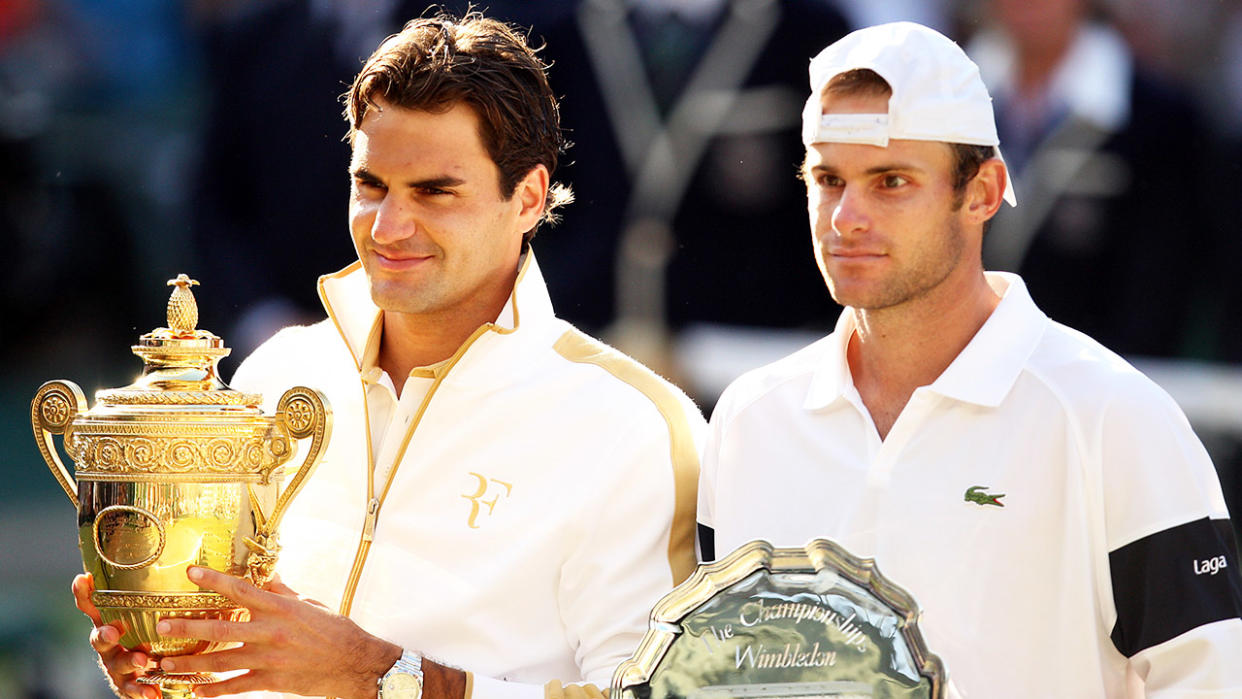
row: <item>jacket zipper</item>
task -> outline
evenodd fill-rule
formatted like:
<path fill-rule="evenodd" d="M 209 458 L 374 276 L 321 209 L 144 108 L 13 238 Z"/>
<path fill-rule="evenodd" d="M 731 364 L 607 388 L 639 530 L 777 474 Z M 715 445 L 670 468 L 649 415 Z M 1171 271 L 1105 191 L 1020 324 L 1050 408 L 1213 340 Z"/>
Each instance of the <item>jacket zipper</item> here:
<path fill-rule="evenodd" d="M 350 613 L 352 602 L 361 573 L 373 539 L 380 503 L 379 499 L 374 497 L 369 501 L 361 539 L 346 587 L 345 595 L 342 600 L 340 614 L 347 617 Z"/>
<path fill-rule="evenodd" d="M 340 615 L 349 616 L 360 579 L 367 560 L 374 535 L 380 510 L 410 442 L 430 402 L 444 379 L 473 343 L 484 333 L 494 328 L 494 324 L 489 323 L 481 326 L 466 340 L 450 360 L 436 371 L 434 379 L 408 428 L 403 441 L 394 459 L 393 467 L 389 472 L 382 490 L 378 496 L 374 496 L 374 451 L 370 439 L 370 421 L 364 388 L 364 411 L 366 426 L 369 470 L 367 476 L 368 491 L 371 495 L 352 569 L 348 578 L 339 609 Z"/>

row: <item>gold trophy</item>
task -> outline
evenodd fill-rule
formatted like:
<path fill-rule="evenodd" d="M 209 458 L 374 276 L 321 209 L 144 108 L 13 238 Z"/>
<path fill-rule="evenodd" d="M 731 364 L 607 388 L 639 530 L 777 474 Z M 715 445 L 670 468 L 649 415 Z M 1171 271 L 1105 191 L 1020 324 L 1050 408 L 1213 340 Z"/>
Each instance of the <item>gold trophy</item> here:
<path fill-rule="evenodd" d="M 271 579 L 278 549 L 276 532 L 283 513 L 317 464 L 331 431 L 331 412 L 321 392 L 298 386 L 283 393 L 274 416 L 262 414 L 260 395 L 233 391 L 217 377 L 217 363 L 230 352 L 219 337 L 197 327 L 198 311 L 190 286 L 198 283 L 183 274 L 168 283 L 175 287 L 168 303 L 167 325 L 142 336 L 132 351 L 146 362 L 142 375 L 128 387 L 97 391 L 95 408 L 88 410 L 83 391 L 71 381 L 51 381 L 40 387 L 31 404 L 34 437 L 47 464 L 78 511 L 79 543 L 85 571 L 94 576 L 93 600 L 105 622 L 120 625 L 122 646 L 158 657 L 208 652 L 222 645 L 191 639 L 161 637 L 154 629 L 160 618 L 244 619 L 248 612 L 220 594 L 198 588 L 185 575 L 189 565 L 209 567 L 263 585 Z M 139 680 L 160 687 L 163 698 L 192 697 L 191 686 L 212 681 L 211 675 L 155 672 Z M 303 464 L 281 491 L 285 464 L 295 456 L 298 440 L 311 439 Z M 63 448 L 76 465 L 76 474 L 69 473 L 54 446 L 53 434 L 63 434 Z"/>

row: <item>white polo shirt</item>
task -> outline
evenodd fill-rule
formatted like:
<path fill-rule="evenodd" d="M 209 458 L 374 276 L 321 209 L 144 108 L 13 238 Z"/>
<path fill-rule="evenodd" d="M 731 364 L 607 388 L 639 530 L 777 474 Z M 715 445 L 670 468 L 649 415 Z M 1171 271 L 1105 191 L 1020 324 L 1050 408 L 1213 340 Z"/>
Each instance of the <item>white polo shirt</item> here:
<path fill-rule="evenodd" d="M 882 573 L 911 592 L 925 609 L 921 626 L 929 647 L 943 658 L 958 689 L 965 697 L 1125 697 L 1164 690 L 1202 690 L 1197 696 L 1242 696 L 1242 602 L 1232 530 L 1214 467 L 1172 398 L 1127 363 L 1083 334 L 1052 322 L 1034 305 L 1020 277 L 989 272 L 987 279 L 1003 300 L 970 343 L 935 382 L 916 391 L 883 441 L 851 380 L 844 348 L 854 331 L 853 314 L 843 313 L 833 334 L 778 362 L 743 376 L 727 389 L 714 412 L 701 472 L 699 522 L 714 530 L 715 551 L 722 555 L 751 539 L 766 539 L 779 546 L 800 546 L 816 536 L 835 539 L 856 555 L 873 557 Z"/>

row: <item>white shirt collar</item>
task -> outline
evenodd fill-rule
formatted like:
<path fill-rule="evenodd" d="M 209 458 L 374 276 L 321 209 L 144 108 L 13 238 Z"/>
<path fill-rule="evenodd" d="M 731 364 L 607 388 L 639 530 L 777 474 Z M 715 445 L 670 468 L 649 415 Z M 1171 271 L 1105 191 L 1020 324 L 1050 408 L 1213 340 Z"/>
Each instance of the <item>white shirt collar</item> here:
<path fill-rule="evenodd" d="M 360 372 L 379 319 L 380 310 L 371 299 L 369 283 L 359 261 L 337 272 L 320 277 L 318 284 L 320 297 L 325 309 L 345 341 Z M 494 322 L 489 324 L 491 329 L 501 333 L 510 333 L 518 329 L 521 323 L 554 316 L 551 301 L 533 251 L 528 251 L 523 256 L 514 290 Z M 518 305 L 519 295 L 521 299 L 520 309 Z"/>
<path fill-rule="evenodd" d="M 847 308 L 841 312 L 833 332 L 823 342 L 823 354 L 812 377 L 803 407 L 808 410 L 816 410 L 825 408 L 836 401 L 846 399 L 847 393 L 855 392 L 846 354 L 848 343 L 856 328 L 853 313 Z"/>
<path fill-rule="evenodd" d="M 1050 321 L 1034 303 L 1022 279 L 1013 273 L 987 272 L 987 282 L 1002 299 L 977 333 L 949 366 L 928 388 L 932 391 L 953 399 L 990 407 L 998 406 L 1011 389 Z M 812 377 L 803 407 L 809 410 L 818 410 L 856 394 L 847 361 L 846 348 L 856 328 L 853 313 L 843 311 L 832 334 L 824 342 L 823 354 Z"/>

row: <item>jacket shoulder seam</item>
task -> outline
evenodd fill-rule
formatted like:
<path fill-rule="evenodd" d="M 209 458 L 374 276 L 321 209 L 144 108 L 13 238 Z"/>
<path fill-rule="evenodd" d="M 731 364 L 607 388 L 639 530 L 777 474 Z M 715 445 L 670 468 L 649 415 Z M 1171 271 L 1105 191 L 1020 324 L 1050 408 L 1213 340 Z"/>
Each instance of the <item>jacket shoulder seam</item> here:
<path fill-rule="evenodd" d="M 674 511 L 668 549 L 674 584 L 679 584 L 693 572 L 696 562 L 694 547 L 695 529 L 695 512 L 699 466 L 698 450 L 685 408 L 676 391 L 653 371 L 615 349 L 572 328 L 560 336 L 552 348 L 567 361 L 598 366 L 620 381 L 634 388 L 652 403 L 664 419 L 669 433 L 670 455 L 674 485 Z"/>

